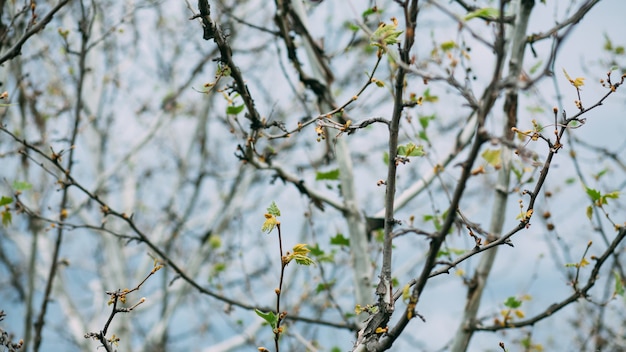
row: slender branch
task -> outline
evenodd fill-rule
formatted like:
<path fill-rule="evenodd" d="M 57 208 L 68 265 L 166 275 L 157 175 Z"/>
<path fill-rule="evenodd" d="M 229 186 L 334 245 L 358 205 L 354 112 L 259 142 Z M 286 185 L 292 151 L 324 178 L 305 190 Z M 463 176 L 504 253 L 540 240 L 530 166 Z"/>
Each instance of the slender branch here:
<path fill-rule="evenodd" d="M 50 10 L 38 23 L 28 29 L 16 43 L 8 50 L 4 54 L 0 55 L 0 65 L 9 60 L 21 54 L 21 48 L 30 37 L 39 32 L 49 23 L 57 12 L 72 0 L 62 0 Z"/>

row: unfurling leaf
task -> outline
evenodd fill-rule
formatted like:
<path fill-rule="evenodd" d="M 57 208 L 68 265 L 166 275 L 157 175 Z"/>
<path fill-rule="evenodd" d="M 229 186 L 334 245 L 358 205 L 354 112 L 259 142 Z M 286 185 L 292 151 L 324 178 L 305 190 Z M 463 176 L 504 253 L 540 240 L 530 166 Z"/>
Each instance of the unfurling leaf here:
<path fill-rule="evenodd" d="M 288 261 L 295 260 L 297 264 L 309 266 L 310 265 L 315 265 L 315 263 L 312 259 L 307 256 L 310 251 L 306 246 L 306 244 L 296 244 L 293 248 L 293 253 L 288 256 Z"/>
<path fill-rule="evenodd" d="M 587 259 L 583 257 L 579 263 L 579 267 L 584 267 L 590 264 L 588 260 Z"/>
<path fill-rule="evenodd" d="M 274 215 L 266 213 L 265 216 L 266 219 L 262 226 L 262 232 L 268 233 L 269 234 L 276 226 L 280 224 L 280 223 L 276 218 Z"/>
<path fill-rule="evenodd" d="M 420 156 L 424 156 L 426 154 L 423 150 L 423 146 L 419 145 L 419 147 L 412 143 L 407 143 L 409 144 L 398 146 L 398 147 L 397 151 L 398 155 L 406 157 Z"/>
<path fill-rule="evenodd" d="M 582 77 L 578 77 L 574 79 L 572 79 L 564 68 L 563 67 L 563 71 L 566 78 L 570 83 L 578 89 L 584 85 L 584 81 L 586 79 Z"/>
<path fill-rule="evenodd" d="M 274 329 L 276 328 L 277 320 L 278 320 L 276 314 L 273 312 L 266 312 L 268 313 L 258 310 L 260 309 L 255 309 L 256 314 L 260 317 L 262 318 Z"/>
<path fill-rule="evenodd" d="M 499 16 L 499 10 L 495 8 L 481 8 L 483 9 L 478 9 L 468 13 L 464 18 L 465 21 L 478 17 L 483 18 L 490 20 L 496 20 Z"/>
<path fill-rule="evenodd" d="M 404 32 L 397 29 L 397 21 L 395 21 L 391 24 L 381 23 L 374 33 L 372 35 L 370 39 L 371 41 L 370 45 L 376 46 L 384 50 L 386 46 L 395 44 L 399 42 L 399 36 Z"/>
<path fill-rule="evenodd" d="M 280 211 L 275 202 L 272 202 L 270 206 L 267 209 L 267 213 L 268 213 L 277 217 L 281 215 Z"/>

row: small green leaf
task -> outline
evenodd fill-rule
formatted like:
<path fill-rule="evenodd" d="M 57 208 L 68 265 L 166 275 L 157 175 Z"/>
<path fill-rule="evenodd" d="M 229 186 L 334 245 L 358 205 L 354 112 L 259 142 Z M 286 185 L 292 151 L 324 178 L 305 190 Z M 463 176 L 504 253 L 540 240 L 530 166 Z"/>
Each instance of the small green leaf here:
<path fill-rule="evenodd" d="M 428 88 L 424 91 L 423 96 L 423 100 L 427 102 L 433 103 L 437 102 L 439 98 L 435 95 L 432 95 L 430 92 L 430 88 Z"/>
<path fill-rule="evenodd" d="M 508 297 L 506 301 L 504 303 L 505 306 L 512 309 L 516 309 L 520 307 L 522 303 L 522 301 L 515 298 L 516 297 L 510 296 L 512 297 Z"/>
<path fill-rule="evenodd" d="M 268 208 L 267 207 L 267 212 L 272 215 L 276 216 L 280 216 L 281 214 L 279 209 L 275 203 L 274 200 Z"/>
<path fill-rule="evenodd" d="M 388 152 L 384 152 L 383 157 L 383 161 L 385 165 L 388 165 L 389 163 L 389 156 Z"/>
<path fill-rule="evenodd" d="M 586 188 L 586 192 L 589 196 L 594 202 L 600 199 L 601 197 L 601 193 L 598 191 L 594 189 L 590 188 Z"/>
<path fill-rule="evenodd" d="M 332 281 L 325 283 L 319 283 L 316 288 L 316 293 L 321 293 L 319 292 L 330 290 L 334 285 L 336 281 L 337 280 L 332 280 Z"/>
<path fill-rule="evenodd" d="M 23 181 L 14 181 L 12 185 L 13 189 L 17 191 L 24 191 L 29 190 L 33 187 L 32 186 L 30 183 Z"/>
<path fill-rule="evenodd" d="M 457 47 L 457 45 L 455 41 L 451 40 L 449 41 L 447 41 L 440 44 L 440 48 L 445 52 L 446 52 L 453 49 Z"/>
<path fill-rule="evenodd" d="M 532 74 L 536 73 L 538 69 L 542 66 L 543 62 L 544 61 L 540 60 L 529 69 L 529 73 Z"/>
<path fill-rule="evenodd" d="M 340 173 L 339 169 L 336 169 L 325 172 L 316 172 L 316 181 L 323 180 L 338 180 L 339 178 Z"/>
<path fill-rule="evenodd" d="M 350 246 L 350 242 L 349 238 L 344 237 L 343 234 L 340 233 L 330 239 L 330 244 L 333 245 L 346 246 Z"/>
<path fill-rule="evenodd" d="M 423 150 L 423 146 L 419 145 L 419 147 L 412 143 L 407 143 L 409 144 L 398 146 L 398 147 L 397 151 L 398 155 L 407 157 L 418 156 L 423 156 L 426 154 Z"/>
<path fill-rule="evenodd" d="M 3 196 L 0 199 L 0 206 L 4 206 L 12 203 L 13 201 L 13 199 L 9 197 Z"/>
<path fill-rule="evenodd" d="M 382 13 L 382 10 L 378 9 L 378 7 L 373 7 L 366 9 L 362 14 L 361 16 L 364 18 L 365 18 L 371 15 L 378 13 Z"/>
<path fill-rule="evenodd" d="M 236 115 L 243 111 L 243 110 L 245 106 L 243 104 L 241 105 L 235 106 L 231 105 L 226 108 L 226 114 L 231 115 Z"/>
<path fill-rule="evenodd" d="M 620 296 L 624 296 L 625 292 L 624 288 L 623 283 L 619 274 L 617 271 L 614 271 L 615 286 L 614 290 L 614 294 Z"/>
<path fill-rule="evenodd" d="M 12 214 L 8 211 L 3 211 L 1 212 L 2 218 L 2 223 L 4 227 L 9 226 L 12 222 Z"/>
<path fill-rule="evenodd" d="M 318 257 L 323 256 L 326 254 L 324 250 L 322 250 L 319 246 L 319 244 L 314 245 L 316 246 L 310 248 L 310 252 L 312 256 Z"/>
<path fill-rule="evenodd" d="M 346 22 L 345 25 L 345 27 L 349 30 L 353 32 L 358 32 L 360 28 L 359 26 L 350 22 Z"/>
<path fill-rule="evenodd" d="M 593 212 L 592 206 L 587 206 L 586 211 L 586 215 L 589 220 L 591 220 Z"/>
<path fill-rule="evenodd" d="M 615 191 L 608 193 L 604 195 L 605 198 L 616 199 L 620 198 L 619 197 L 619 191 Z"/>
<path fill-rule="evenodd" d="M 478 17 L 490 20 L 494 20 L 498 18 L 499 16 L 499 10 L 495 8 L 481 8 L 483 9 L 478 9 L 467 14 L 464 18 L 465 21 L 468 21 L 474 18 Z"/>
<path fill-rule="evenodd" d="M 433 114 L 434 115 L 420 116 L 419 116 L 418 120 L 420 124 L 423 129 L 427 129 L 430 121 L 435 120 L 435 115 Z"/>
<path fill-rule="evenodd" d="M 276 327 L 277 321 L 277 317 L 275 313 L 273 312 L 266 312 L 268 313 L 258 310 L 260 309 L 255 309 L 256 314 L 260 317 L 263 318 L 274 330 Z"/>
<path fill-rule="evenodd" d="M 495 167 L 500 165 L 501 163 L 501 149 L 486 149 L 481 155 L 482 158 L 490 165 Z"/>

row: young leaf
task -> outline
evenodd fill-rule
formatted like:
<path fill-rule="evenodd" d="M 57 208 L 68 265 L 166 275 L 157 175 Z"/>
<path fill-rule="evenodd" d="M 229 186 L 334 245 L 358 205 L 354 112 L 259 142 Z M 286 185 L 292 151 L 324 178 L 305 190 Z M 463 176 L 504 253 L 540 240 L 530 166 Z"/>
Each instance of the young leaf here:
<path fill-rule="evenodd" d="M 266 220 L 264 222 L 262 226 L 262 232 L 268 233 L 268 234 L 280 223 L 276 218 L 274 215 L 266 213 L 265 216 Z"/>
<path fill-rule="evenodd" d="M 268 213 L 277 217 L 278 216 L 282 215 L 281 214 L 279 209 L 275 203 L 276 202 L 272 202 L 270 206 L 267 209 L 267 213 Z"/>
<path fill-rule="evenodd" d="M 404 32 L 397 29 L 397 21 L 391 24 L 381 23 L 374 33 L 372 35 L 370 39 L 371 41 L 370 45 L 376 46 L 384 50 L 386 46 L 395 44 L 399 42 L 399 36 Z"/>
<path fill-rule="evenodd" d="M 411 285 L 407 284 L 403 287 L 402 294 L 402 298 L 404 302 L 408 302 L 410 298 L 411 295 L 410 290 L 410 286 Z"/>
<path fill-rule="evenodd" d="M 255 309 L 256 314 L 260 317 L 263 318 L 274 330 L 276 327 L 277 321 L 277 317 L 275 313 L 270 311 L 271 312 L 265 312 L 258 310 L 260 309 Z"/>
<path fill-rule="evenodd" d="M 614 294 L 620 296 L 624 296 L 625 290 L 619 274 L 617 271 L 614 271 L 615 286 L 614 290 Z"/>
<path fill-rule="evenodd" d="M 486 149 L 481 155 L 482 158 L 490 165 L 494 167 L 496 167 L 500 165 L 501 161 L 501 150 L 499 149 Z"/>
<path fill-rule="evenodd" d="M 297 264 L 309 266 L 307 265 L 315 265 L 315 263 L 312 259 L 307 256 L 310 251 L 307 247 L 306 249 L 306 244 L 296 244 L 293 248 L 293 253 L 289 255 L 288 259 L 289 261 L 294 260 L 295 260 Z"/>
<path fill-rule="evenodd" d="M 349 238 L 344 237 L 343 234 L 340 233 L 330 239 L 330 244 L 332 245 L 347 246 L 349 247 L 350 246 L 350 242 Z"/>
<path fill-rule="evenodd" d="M 12 203 L 13 201 L 13 199 L 9 197 L 3 196 L 0 199 L 0 206 L 4 206 Z"/>
<path fill-rule="evenodd" d="M 483 9 L 478 9 L 467 14 L 464 18 L 465 21 L 468 21 L 474 18 L 480 17 L 483 18 L 490 20 L 494 20 L 498 18 L 499 16 L 499 10 L 495 8 L 481 8 Z"/>
<path fill-rule="evenodd" d="M 582 77 L 578 77 L 574 79 L 572 79 L 564 68 L 563 67 L 563 71 L 565 76 L 570 83 L 578 89 L 584 85 L 584 81 L 586 79 Z"/>
<path fill-rule="evenodd" d="M 24 191 L 29 190 L 33 187 L 32 186 L 30 183 L 23 181 L 14 181 L 12 185 L 13 189 L 17 191 Z"/>
<path fill-rule="evenodd" d="M 3 211 L 1 212 L 2 222 L 3 226 L 9 226 L 12 222 L 12 214 L 8 211 Z"/>
<path fill-rule="evenodd" d="M 598 201 L 601 197 L 602 196 L 600 192 L 594 189 L 590 188 L 586 188 L 586 192 L 594 202 Z"/>
<path fill-rule="evenodd" d="M 398 155 L 407 157 L 416 156 L 423 156 L 426 154 L 423 150 L 423 146 L 416 146 L 416 145 L 412 143 L 407 143 L 409 144 L 398 146 L 397 152 L 398 150 Z"/>
<path fill-rule="evenodd" d="M 339 178 L 340 173 L 339 169 L 336 169 L 325 172 L 316 172 L 316 181 L 321 180 L 338 180 Z"/>
<path fill-rule="evenodd" d="M 521 300 L 517 300 L 515 297 L 511 296 L 512 297 L 508 297 L 504 304 L 507 307 L 513 309 L 519 308 L 521 306 L 522 302 Z"/>
<path fill-rule="evenodd" d="M 447 41 L 440 44 L 440 48 L 445 52 L 453 49 L 457 47 L 457 45 L 455 41 L 451 40 L 449 41 Z"/>
<path fill-rule="evenodd" d="M 231 105 L 226 108 L 226 114 L 231 115 L 236 115 L 243 111 L 243 110 L 245 106 L 243 104 L 241 105 L 235 106 Z"/>

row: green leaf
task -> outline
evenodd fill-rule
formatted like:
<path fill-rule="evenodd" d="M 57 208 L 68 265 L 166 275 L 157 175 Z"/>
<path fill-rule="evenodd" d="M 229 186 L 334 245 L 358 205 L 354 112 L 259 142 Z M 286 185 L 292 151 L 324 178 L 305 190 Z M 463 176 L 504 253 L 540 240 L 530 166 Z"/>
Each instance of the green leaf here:
<path fill-rule="evenodd" d="M 260 309 L 255 309 L 256 314 L 260 317 L 262 318 L 274 329 L 276 328 L 277 320 L 278 320 L 276 314 L 273 312 L 266 312 L 268 313 L 258 310 Z"/>
<path fill-rule="evenodd" d="M 383 161 L 385 165 L 388 165 L 389 163 L 389 156 L 388 152 L 384 152 L 383 157 Z"/>
<path fill-rule="evenodd" d="M 350 22 L 346 22 L 345 25 L 345 27 L 349 30 L 353 32 L 358 32 L 360 28 L 359 26 Z"/>
<path fill-rule="evenodd" d="M 435 115 L 433 114 L 434 115 L 420 116 L 419 116 L 418 120 L 420 124 L 423 129 L 427 129 L 430 121 L 435 119 Z"/>
<path fill-rule="evenodd" d="M 478 17 L 490 20 L 494 20 L 498 18 L 499 16 L 499 10 L 495 8 L 481 8 L 483 9 L 478 9 L 467 14 L 464 18 L 465 21 L 468 21 L 474 18 Z"/>
<path fill-rule="evenodd" d="M 516 297 L 510 296 L 512 297 L 508 297 L 506 301 L 504 303 L 505 306 L 512 309 L 516 309 L 520 307 L 522 303 L 522 301 L 515 298 Z"/>
<path fill-rule="evenodd" d="M 543 62 L 544 61 L 540 60 L 529 69 L 529 73 L 532 74 L 536 73 L 538 69 L 542 66 Z"/>
<path fill-rule="evenodd" d="M 619 191 L 613 191 L 615 192 L 611 192 L 604 195 L 605 198 L 616 199 L 620 198 L 619 197 Z"/>
<path fill-rule="evenodd" d="M 227 107 L 226 110 L 226 114 L 231 115 L 236 115 L 243 111 L 243 110 L 245 106 L 242 104 L 243 105 L 234 106 L 232 105 Z"/>
<path fill-rule="evenodd" d="M 13 199 L 9 197 L 3 196 L 0 199 L 0 206 L 4 206 L 12 203 L 13 201 Z"/>
<path fill-rule="evenodd" d="M 592 206 L 587 206 L 586 211 L 586 215 L 589 220 L 591 220 L 593 212 Z"/>
<path fill-rule="evenodd" d="M 399 43 L 399 38 L 403 31 L 397 30 L 397 24 L 389 24 L 381 23 L 379 26 L 370 38 L 371 43 L 369 44 L 379 47 L 383 49 L 387 46 Z"/>
<path fill-rule="evenodd" d="M 350 246 L 350 242 L 349 238 L 344 237 L 343 234 L 340 233 L 330 239 L 330 244 L 333 245 L 346 246 Z"/>
<path fill-rule="evenodd" d="M 398 155 L 407 157 L 418 156 L 423 156 L 426 154 L 423 150 L 423 146 L 419 145 L 419 147 L 412 143 L 407 143 L 409 144 L 398 146 L 398 147 L 397 151 Z"/>
<path fill-rule="evenodd" d="M 428 88 L 424 91 L 423 96 L 424 101 L 428 102 L 433 103 L 437 102 L 439 98 L 435 95 L 432 95 L 430 92 L 430 88 Z"/>
<path fill-rule="evenodd" d="M 323 256 L 326 254 L 319 246 L 319 243 L 318 245 L 317 242 L 315 246 L 310 248 L 310 254 L 316 257 Z"/>
<path fill-rule="evenodd" d="M 600 192 L 594 189 L 590 188 L 586 188 L 586 192 L 589 196 L 594 202 L 600 199 L 602 195 L 601 194 Z"/>
<path fill-rule="evenodd" d="M 3 211 L 1 212 L 2 218 L 2 223 L 4 227 L 9 226 L 12 222 L 12 214 L 8 211 Z"/>
<path fill-rule="evenodd" d="M 281 214 L 279 209 L 275 203 L 274 200 L 268 208 L 267 207 L 267 212 L 272 215 L 276 216 L 280 216 Z"/>
<path fill-rule="evenodd" d="M 371 15 L 378 13 L 382 13 L 382 10 L 377 7 L 373 7 L 366 9 L 362 14 L 361 16 L 364 18 L 365 18 Z"/>
<path fill-rule="evenodd" d="M 333 280 L 326 283 L 319 283 L 316 288 L 316 293 L 320 293 L 320 292 L 329 290 L 333 287 L 336 282 L 336 279 L 333 279 Z"/>
<path fill-rule="evenodd" d="M 30 183 L 23 181 L 14 181 L 12 185 L 13 189 L 17 191 L 24 191 L 29 190 L 33 187 L 32 186 Z"/>
<path fill-rule="evenodd" d="M 455 41 L 451 40 L 449 41 L 447 41 L 440 44 L 440 48 L 445 52 L 453 49 L 457 47 L 457 45 Z"/>
<path fill-rule="evenodd" d="M 613 271 L 615 282 L 614 294 L 620 296 L 624 296 L 625 292 L 624 288 L 623 283 L 619 274 L 617 271 Z"/>
<path fill-rule="evenodd" d="M 339 169 L 336 169 L 325 172 L 316 172 L 316 181 L 323 180 L 338 180 L 339 178 L 340 173 Z"/>
<path fill-rule="evenodd" d="M 486 149 L 481 155 L 482 158 L 490 165 L 495 167 L 500 165 L 501 161 L 501 149 Z"/>

